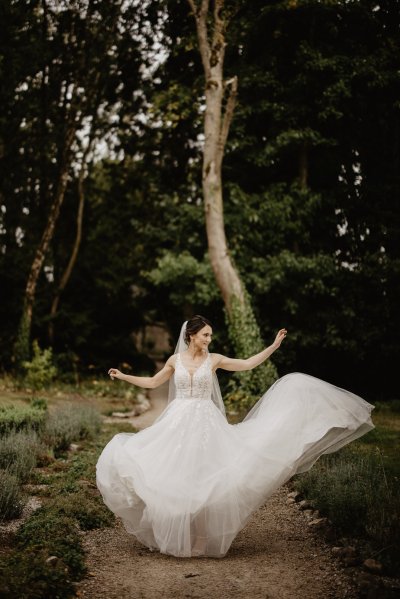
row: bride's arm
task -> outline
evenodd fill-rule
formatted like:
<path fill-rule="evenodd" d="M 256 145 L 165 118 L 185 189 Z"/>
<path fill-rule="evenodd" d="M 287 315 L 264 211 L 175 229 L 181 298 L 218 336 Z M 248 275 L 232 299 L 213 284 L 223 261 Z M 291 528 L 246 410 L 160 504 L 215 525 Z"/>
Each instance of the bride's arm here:
<path fill-rule="evenodd" d="M 170 356 L 162 369 L 152 377 L 148 377 L 129 375 L 123 373 L 117 369 L 113 368 L 109 369 L 108 373 L 112 379 L 116 378 L 137 386 L 150 389 L 157 388 L 170 378 L 174 371 L 174 362 L 175 356 Z"/>
<path fill-rule="evenodd" d="M 240 371 L 251 370 L 259 365 L 272 355 L 275 350 L 279 348 L 287 333 L 287 329 L 281 329 L 277 334 L 274 343 L 257 354 L 245 359 L 236 359 L 227 357 L 220 354 L 214 354 L 214 369 L 221 368 L 230 371 Z"/>

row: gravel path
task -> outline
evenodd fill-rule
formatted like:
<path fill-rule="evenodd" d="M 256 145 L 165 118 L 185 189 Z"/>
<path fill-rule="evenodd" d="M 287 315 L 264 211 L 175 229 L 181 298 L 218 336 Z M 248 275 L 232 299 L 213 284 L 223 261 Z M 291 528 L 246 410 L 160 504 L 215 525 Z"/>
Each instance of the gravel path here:
<path fill-rule="evenodd" d="M 148 550 L 126 532 L 119 520 L 114 528 L 95 530 L 86 534 L 83 540 L 87 553 L 88 575 L 78 586 L 77 595 L 89 599 L 163 599 L 176 598 L 221 599 L 225 598 L 280 599 L 355 599 L 358 595 L 348 575 L 337 559 L 332 556 L 331 546 L 308 527 L 306 515 L 293 504 L 287 501 L 288 488 L 284 486 L 275 492 L 256 513 L 235 539 L 227 555 L 223 559 L 201 558 L 176 558 Z M 148 426 L 163 406 L 161 390 L 155 398 L 155 409 L 148 412 L 146 418 L 134 425 L 143 427 Z"/>

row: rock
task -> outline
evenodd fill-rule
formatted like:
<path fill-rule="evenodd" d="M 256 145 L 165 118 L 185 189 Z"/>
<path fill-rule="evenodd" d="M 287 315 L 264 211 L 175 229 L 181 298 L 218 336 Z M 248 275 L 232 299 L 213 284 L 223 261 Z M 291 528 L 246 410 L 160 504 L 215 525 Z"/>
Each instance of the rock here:
<path fill-rule="evenodd" d="M 294 498 L 293 497 L 289 497 L 288 499 L 287 497 L 286 503 L 289 504 L 295 504 L 296 502 Z"/>
<path fill-rule="evenodd" d="M 145 412 L 151 408 L 151 405 L 148 399 L 145 398 L 144 400 L 138 403 L 139 404 L 135 406 L 134 411 L 136 415 L 139 415 Z"/>
<path fill-rule="evenodd" d="M 75 452 L 79 450 L 80 448 L 81 447 L 77 444 L 71 443 L 69 447 L 69 451 Z"/>
<path fill-rule="evenodd" d="M 304 511 L 303 509 L 303 514 L 308 518 L 306 519 L 312 520 L 313 518 L 313 510 L 311 509 L 305 509 Z"/>
<path fill-rule="evenodd" d="M 361 560 L 358 557 L 354 556 L 347 556 L 342 558 L 344 559 L 342 560 L 345 567 L 354 567 L 359 565 Z"/>
<path fill-rule="evenodd" d="M 309 523 L 308 521 L 308 525 L 310 528 L 317 529 L 324 528 L 329 525 L 329 521 L 327 518 L 323 517 L 324 518 L 319 518 L 312 520 Z"/>
<path fill-rule="evenodd" d="M 301 496 L 301 493 L 298 491 L 293 491 L 289 493 L 288 493 L 287 497 L 290 498 L 294 499 L 297 502 Z"/>
<path fill-rule="evenodd" d="M 312 509 L 313 506 L 312 505 L 308 500 L 304 499 L 298 503 L 298 507 L 302 510 L 308 509 Z"/>
<path fill-rule="evenodd" d="M 112 412 L 112 417 L 119 418 L 128 418 L 134 416 L 132 415 L 136 415 L 132 412 Z"/>
<path fill-rule="evenodd" d="M 367 558 L 363 563 L 363 567 L 368 571 L 374 574 L 381 574 L 383 569 L 383 565 L 378 561 L 371 558 Z"/>
<path fill-rule="evenodd" d="M 131 411 L 125 412 L 113 412 L 111 417 L 117 418 L 121 418 L 126 419 L 135 417 L 140 415 L 150 409 L 151 405 L 149 401 L 145 397 L 144 400 L 139 403 L 135 404 Z"/>
<path fill-rule="evenodd" d="M 46 559 L 46 563 L 50 565 L 55 566 L 57 563 L 59 559 L 57 556 L 53 555 L 51 556 L 50 556 Z"/>

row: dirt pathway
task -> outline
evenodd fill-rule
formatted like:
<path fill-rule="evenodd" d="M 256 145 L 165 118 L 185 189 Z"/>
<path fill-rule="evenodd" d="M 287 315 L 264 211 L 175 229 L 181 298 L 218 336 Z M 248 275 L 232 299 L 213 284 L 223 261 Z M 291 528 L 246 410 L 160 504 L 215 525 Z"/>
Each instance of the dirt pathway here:
<path fill-rule="evenodd" d="M 287 502 L 288 489 L 284 486 L 272 495 L 235 539 L 226 557 L 222 559 L 200 558 L 179 559 L 148 550 L 126 532 L 119 521 L 114 528 L 91 531 L 84 536 L 89 574 L 78 586 L 78 596 L 90 599 L 165 599 L 174 598 L 223 599 L 227 598 L 300 599 L 353 599 L 358 596 L 349 577 L 336 559 L 332 557 L 331 547 L 316 533 L 309 529 L 306 517 L 295 505 Z M 164 407 L 165 391 L 161 390 L 152 397 L 153 409 L 135 419 L 135 426 L 142 428 L 149 425 Z"/>

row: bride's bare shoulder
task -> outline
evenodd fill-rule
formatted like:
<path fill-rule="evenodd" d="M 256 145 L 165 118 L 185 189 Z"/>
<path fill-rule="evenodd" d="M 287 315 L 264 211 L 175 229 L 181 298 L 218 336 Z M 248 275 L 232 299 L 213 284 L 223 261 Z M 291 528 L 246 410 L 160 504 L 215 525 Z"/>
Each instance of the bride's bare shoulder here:
<path fill-rule="evenodd" d="M 214 369 L 218 368 L 219 365 L 223 356 L 222 354 L 212 353 L 210 353 L 210 358 L 212 362 L 212 368 Z"/>
<path fill-rule="evenodd" d="M 172 354 L 167 360 L 165 364 L 165 367 L 172 367 L 175 371 L 176 364 L 177 354 Z"/>

